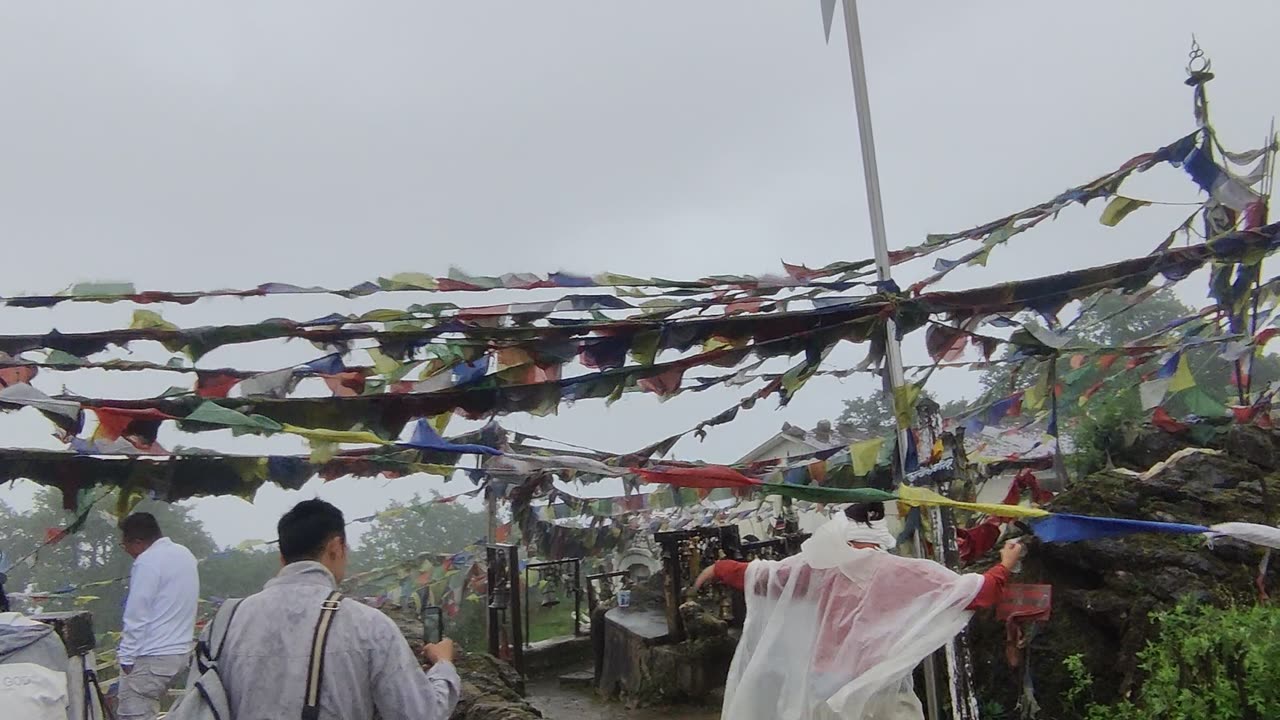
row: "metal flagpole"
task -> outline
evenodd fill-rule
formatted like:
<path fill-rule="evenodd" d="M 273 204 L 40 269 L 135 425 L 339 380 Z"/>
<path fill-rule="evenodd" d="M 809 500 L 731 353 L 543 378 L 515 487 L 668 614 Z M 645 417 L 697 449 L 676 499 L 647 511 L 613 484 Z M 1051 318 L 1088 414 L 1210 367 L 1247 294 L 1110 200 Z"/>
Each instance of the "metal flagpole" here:
<path fill-rule="evenodd" d="M 883 283 L 891 280 L 891 271 L 871 120 L 871 116 L 856 0 L 843 0 L 844 17 L 854 93 L 868 207 L 870 218 L 878 280 Z M 885 325 L 886 393 L 890 407 L 896 409 L 895 390 L 906 385 L 900 347 L 897 336 L 895 320 L 888 318 Z M 931 654 L 925 661 L 924 668 L 929 720 L 939 720 L 940 710 L 937 675 L 936 656 Z M 907 430 L 898 428 L 898 468 L 904 476 L 907 449 Z M 924 551 L 921 535 L 917 533 L 917 555 Z"/>

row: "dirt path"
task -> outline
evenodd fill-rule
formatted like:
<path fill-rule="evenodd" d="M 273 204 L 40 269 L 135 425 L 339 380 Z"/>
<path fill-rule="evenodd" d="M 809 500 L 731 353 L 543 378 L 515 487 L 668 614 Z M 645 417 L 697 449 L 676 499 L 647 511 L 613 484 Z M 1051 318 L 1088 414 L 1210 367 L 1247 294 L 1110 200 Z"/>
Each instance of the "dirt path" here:
<path fill-rule="evenodd" d="M 620 704 L 603 702 L 584 690 L 561 689 L 555 680 L 535 682 L 528 687 L 528 700 L 550 720 L 602 720 L 606 718 L 622 720 L 719 720 L 720 712 L 716 709 L 692 707 L 650 708 L 627 710 Z"/>

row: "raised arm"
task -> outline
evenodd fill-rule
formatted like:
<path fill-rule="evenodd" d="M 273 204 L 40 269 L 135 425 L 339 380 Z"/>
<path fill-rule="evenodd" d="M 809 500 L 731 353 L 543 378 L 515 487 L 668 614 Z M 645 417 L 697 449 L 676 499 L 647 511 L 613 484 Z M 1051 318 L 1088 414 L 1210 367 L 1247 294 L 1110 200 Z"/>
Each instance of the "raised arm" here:
<path fill-rule="evenodd" d="M 1001 550 L 1001 563 L 994 566 L 983 574 L 983 584 L 978 594 L 966 609 L 975 610 L 993 607 L 999 603 L 1003 596 L 1004 589 L 1010 579 L 1012 570 L 1026 553 L 1026 547 L 1016 542 L 1009 542 Z"/>
<path fill-rule="evenodd" d="M 745 575 L 748 563 L 727 559 L 722 559 L 703 570 L 695 581 L 694 588 L 699 591 L 707 582 L 718 582 L 739 591 L 743 591 L 745 584 Z"/>
<path fill-rule="evenodd" d="M 375 632 L 377 639 L 371 661 L 375 705 L 380 716 L 386 720 L 447 720 L 461 697 L 461 681 L 452 663 L 454 653 L 452 641 L 446 640 L 437 645 L 427 646 L 426 651 L 433 666 L 425 672 L 404 638 L 390 619 L 386 617 L 385 622 L 378 622 Z"/>

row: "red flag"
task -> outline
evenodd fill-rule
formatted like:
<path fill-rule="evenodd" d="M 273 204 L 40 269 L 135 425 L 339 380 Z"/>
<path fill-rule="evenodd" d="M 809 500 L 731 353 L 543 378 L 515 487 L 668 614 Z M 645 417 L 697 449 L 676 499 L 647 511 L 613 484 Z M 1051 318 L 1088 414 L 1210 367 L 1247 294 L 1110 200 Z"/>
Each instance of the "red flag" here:
<path fill-rule="evenodd" d="M 197 376 L 195 391 L 200 398 L 226 398 L 229 392 L 241 379 L 237 376 L 218 373 L 209 373 L 199 372 Z"/>
<path fill-rule="evenodd" d="M 38 369 L 33 366 L 20 366 L 16 367 L 0 368 L 0 388 L 22 383 L 29 383 L 31 379 L 35 377 Z"/>
<path fill-rule="evenodd" d="M 98 425 L 93 436 L 95 440 L 115 441 L 123 436 L 141 450 L 154 450 L 160 424 L 167 419 L 177 418 L 154 408 L 121 408 L 99 407 L 91 409 L 98 418 Z"/>
<path fill-rule="evenodd" d="M 1153 425 L 1168 433 L 1178 433 L 1189 429 L 1189 426 L 1176 420 L 1162 407 L 1157 407 L 1153 414 L 1152 421 Z"/>
<path fill-rule="evenodd" d="M 664 483 L 679 487 L 712 489 L 753 487 L 761 484 L 759 480 L 752 479 L 730 468 L 722 466 L 709 465 L 693 467 L 674 467 L 666 466 L 653 469 L 632 468 L 632 471 L 644 478 L 648 483 Z"/>
<path fill-rule="evenodd" d="M 365 388 L 365 375 L 359 371 L 348 371 L 336 374 L 322 374 L 321 376 L 335 397 L 350 397 L 357 396 L 363 393 Z"/>

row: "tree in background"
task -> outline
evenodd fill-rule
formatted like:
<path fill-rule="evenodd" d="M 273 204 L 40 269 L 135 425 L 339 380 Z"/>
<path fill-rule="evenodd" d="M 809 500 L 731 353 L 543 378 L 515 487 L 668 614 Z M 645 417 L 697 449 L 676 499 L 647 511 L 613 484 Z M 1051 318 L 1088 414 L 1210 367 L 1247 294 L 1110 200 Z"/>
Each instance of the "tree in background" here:
<path fill-rule="evenodd" d="M 844 401 L 844 408 L 838 417 L 836 422 L 850 424 L 860 433 L 864 432 L 871 436 L 889 436 L 895 434 L 897 421 L 884 393 L 878 392 L 865 397 L 856 398 Z M 941 413 L 944 418 L 962 412 L 967 406 L 967 400 L 954 400 L 941 404 Z M 921 394 L 921 399 L 929 399 L 937 402 L 933 393 L 926 389 Z"/>
<path fill-rule="evenodd" d="M 1108 455 L 1123 439 L 1122 427 L 1142 421 L 1148 414 L 1143 410 L 1139 389 L 1145 375 L 1156 370 L 1152 361 L 1132 370 L 1126 370 L 1127 357 L 1120 357 L 1104 368 L 1099 353 L 1074 356 L 1068 352 L 1057 360 L 1055 371 L 1062 392 L 1057 401 L 1060 428 L 1072 434 L 1077 472 L 1083 476 L 1104 466 Z M 1118 347 L 1139 341 L 1196 312 L 1180 301 L 1171 291 L 1163 290 L 1132 306 L 1123 295 L 1102 294 L 1071 327 L 1078 334 L 1073 346 Z M 1161 405 L 1176 418 L 1194 415 L 1209 417 L 1225 415 L 1226 405 L 1238 403 L 1233 364 L 1220 356 L 1223 346 L 1216 342 L 1184 350 L 1184 357 L 1196 383 L 1195 387 L 1166 397 Z M 1046 363 L 998 363 L 984 371 L 979 381 L 985 390 L 982 401 L 1004 397 L 1044 381 L 1048 369 Z M 1280 357 L 1263 353 L 1254 361 L 1252 387 L 1256 390 L 1280 378 Z M 1012 348 L 1005 350 L 1004 359 L 1012 356 Z"/>
<path fill-rule="evenodd" d="M 22 592 L 28 585 L 44 593 L 71 586 L 106 580 L 120 581 L 84 590 L 75 597 L 52 599 L 42 604 L 46 610 L 69 610 L 80 607 L 93 612 L 95 632 L 119 631 L 121 618 L 131 560 L 121 547 L 117 519 L 104 509 L 114 500 L 110 496 L 90 511 L 84 524 L 78 532 L 40 550 L 33 565 L 20 564 L 9 570 L 6 590 L 11 593 Z M 0 548 L 12 562 L 18 560 L 75 519 L 75 514 L 62 509 L 60 491 L 45 488 L 37 492 L 32 512 L 20 513 L 0 502 Z M 198 558 L 210 556 L 217 547 L 199 521 L 191 517 L 189 509 L 181 505 L 143 500 L 135 510 L 154 514 L 163 532 L 175 542 L 187 546 Z"/>
<path fill-rule="evenodd" d="M 1122 346 L 1153 334 L 1177 320 L 1193 315 L 1195 310 L 1181 302 L 1171 291 L 1163 290 L 1132 307 L 1123 295 L 1105 294 L 1084 311 L 1082 318 L 1073 325 L 1078 337 L 1077 345 L 1104 347 Z M 1169 397 L 1165 407 L 1174 415 L 1198 414 L 1202 415 L 1219 414 L 1225 411 L 1224 405 L 1237 401 L 1233 365 L 1219 356 L 1223 346 L 1215 342 L 1184 351 L 1188 364 L 1197 382 L 1197 389 Z M 1097 356 L 1087 356 L 1079 367 L 1072 367 L 1073 358 L 1066 354 L 1058 360 L 1057 373 L 1063 392 L 1059 399 L 1059 411 L 1066 418 L 1088 411 L 1088 403 L 1080 403 L 1081 396 L 1099 382 L 1123 371 L 1124 359 L 1109 368 L 1100 368 Z M 985 397 L 998 398 L 1029 387 L 1040 380 L 1043 366 L 1038 373 L 1035 364 L 998 363 L 985 370 L 980 377 Z M 1111 403 L 1127 408 L 1132 417 L 1140 416 L 1142 411 L 1138 394 L 1141 374 L 1153 370 L 1149 362 L 1142 369 L 1131 372 L 1128 380 L 1115 380 L 1103 388 Z M 1252 386 L 1256 389 L 1280 378 L 1280 358 L 1274 355 L 1258 355 L 1254 365 Z M 1009 358 L 1013 351 L 1007 348 L 1002 358 Z"/>
<path fill-rule="evenodd" d="M 247 549 L 231 548 L 214 554 L 201 562 L 199 569 L 203 594 L 210 599 L 241 598 L 258 592 L 281 569 L 281 559 L 277 548 L 273 546 Z"/>
<path fill-rule="evenodd" d="M 1062 392 L 1057 401 L 1060 427 L 1073 434 L 1083 474 L 1104 465 L 1109 442 L 1119 442 L 1119 427 L 1145 418 L 1139 392 L 1142 376 L 1154 370 L 1152 362 L 1130 371 L 1125 370 L 1126 357 L 1119 358 L 1106 368 L 1099 363 L 1100 354 L 1066 354 L 1058 359 L 1055 370 Z M 1113 293 L 1103 294 L 1086 306 L 1081 316 L 1069 329 L 1076 334 L 1072 346 L 1119 347 L 1143 339 L 1196 312 L 1168 290 L 1163 290 L 1134 305 L 1128 297 Z M 1223 416 L 1227 404 L 1238 404 L 1234 365 L 1218 355 L 1224 347 L 1216 342 L 1183 351 L 1197 386 L 1164 398 L 1163 407 L 1174 416 Z M 981 396 L 976 402 L 954 401 L 942 405 L 942 417 L 958 417 L 969 409 L 1031 387 L 1046 380 L 1046 363 L 1026 362 L 995 362 L 980 374 Z M 838 420 L 883 436 L 893 433 L 895 425 L 892 410 L 881 392 L 847 401 Z M 1262 353 L 1254 361 L 1251 386 L 1255 391 L 1280 378 L 1280 356 Z M 1009 360 L 1015 349 L 1008 345 L 999 360 Z M 921 396 L 931 397 L 927 389 Z"/>
<path fill-rule="evenodd" d="M 394 501 L 383 510 L 361 537 L 352 559 L 352 573 L 394 564 L 422 553 L 453 553 L 484 539 L 487 533 L 486 516 L 455 503 L 429 503 L 416 494 L 408 503 Z"/>
<path fill-rule="evenodd" d="M 115 582 L 44 600 L 37 606 L 46 611 L 85 609 L 93 613 L 95 630 L 101 634 L 119 631 L 131 560 L 121 547 L 116 517 L 107 511 L 115 499 L 111 495 L 90 510 L 79 531 L 40 550 L 33 565 L 20 564 L 9 571 L 6 591 L 17 594 L 27 589 L 47 593 L 74 585 L 111 580 Z M 417 496 L 407 503 L 393 502 L 372 524 L 353 551 L 350 573 L 390 565 L 424 553 L 453 553 L 483 539 L 486 531 L 485 515 L 455 504 L 426 504 Z M 275 546 L 219 549 L 201 524 L 184 505 L 143 501 L 134 510 L 154 513 L 165 535 L 189 548 L 200 561 L 201 599 L 214 601 L 232 597 L 245 597 L 258 591 L 280 569 L 280 557 Z M 31 511 L 19 512 L 0 501 L 0 550 L 12 561 L 18 560 L 74 521 L 76 514 L 62 509 L 60 491 L 44 488 L 37 493 Z M 450 633 L 464 632 L 474 648 L 483 640 L 484 603 L 469 596 L 460 607 L 464 615 L 450 622 Z M 99 646 L 105 650 L 113 643 L 104 639 Z M 20 604 L 17 609 L 34 610 L 31 606 Z M 202 610 L 211 610 L 213 605 L 202 605 Z"/>

